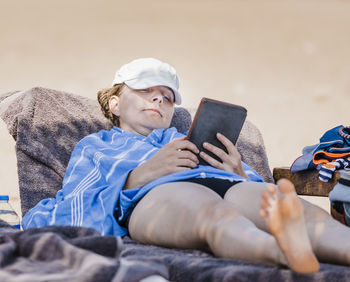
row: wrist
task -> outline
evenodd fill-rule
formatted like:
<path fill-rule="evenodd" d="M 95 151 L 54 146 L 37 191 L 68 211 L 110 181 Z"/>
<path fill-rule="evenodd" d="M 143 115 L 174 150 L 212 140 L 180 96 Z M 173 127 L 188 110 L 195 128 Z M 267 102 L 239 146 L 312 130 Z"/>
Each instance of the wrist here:
<path fill-rule="evenodd" d="M 241 176 L 242 176 L 247 179 L 249 179 L 248 175 L 245 173 L 244 169 L 242 169 Z"/>
<path fill-rule="evenodd" d="M 129 173 L 128 177 L 123 188 L 124 189 L 130 189 L 139 187 L 144 185 L 151 181 L 147 178 L 149 178 L 149 174 L 145 168 L 146 163 L 142 165 L 137 167 Z"/>

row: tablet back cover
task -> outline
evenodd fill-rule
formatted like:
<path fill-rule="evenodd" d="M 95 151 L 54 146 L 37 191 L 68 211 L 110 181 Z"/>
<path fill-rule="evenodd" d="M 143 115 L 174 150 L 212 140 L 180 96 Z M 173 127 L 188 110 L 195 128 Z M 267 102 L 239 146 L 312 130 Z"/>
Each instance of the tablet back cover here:
<path fill-rule="evenodd" d="M 211 156 L 220 161 L 217 157 L 203 148 L 202 145 L 204 142 L 208 142 L 222 149 L 227 152 L 225 147 L 216 137 L 216 133 L 219 132 L 228 138 L 234 144 L 236 144 L 239 135 L 247 114 L 247 111 L 244 107 L 208 98 L 203 98 L 198 109 L 188 134 L 188 139 L 196 145 L 200 151 L 204 151 Z M 206 162 L 199 157 L 200 164 L 207 164 Z"/>

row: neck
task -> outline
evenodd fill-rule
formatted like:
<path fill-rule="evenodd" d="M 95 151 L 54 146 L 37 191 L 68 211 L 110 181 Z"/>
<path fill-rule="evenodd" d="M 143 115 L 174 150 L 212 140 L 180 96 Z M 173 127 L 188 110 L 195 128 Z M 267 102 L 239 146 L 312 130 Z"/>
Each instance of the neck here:
<path fill-rule="evenodd" d="M 153 131 L 153 128 L 137 127 L 132 127 L 121 124 L 119 126 L 122 130 L 130 132 L 136 134 L 140 135 L 147 136 Z"/>

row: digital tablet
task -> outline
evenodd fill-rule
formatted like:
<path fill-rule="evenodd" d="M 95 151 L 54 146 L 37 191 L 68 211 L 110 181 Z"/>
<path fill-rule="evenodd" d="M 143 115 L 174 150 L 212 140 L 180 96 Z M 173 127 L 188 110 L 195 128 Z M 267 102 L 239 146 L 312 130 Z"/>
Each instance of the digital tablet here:
<path fill-rule="evenodd" d="M 247 111 L 244 107 L 237 105 L 212 99 L 203 97 L 197 110 L 193 121 L 187 135 L 187 139 L 194 143 L 200 151 L 203 151 L 217 160 L 221 161 L 217 156 L 208 151 L 203 148 L 202 143 L 207 142 L 222 149 L 227 152 L 225 146 L 216 138 L 216 134 L 220 133 L 227 137 L 235 145 L 247 115 Z M 199 164 L 208 165 L 203 159 L 198 156 Z"/>

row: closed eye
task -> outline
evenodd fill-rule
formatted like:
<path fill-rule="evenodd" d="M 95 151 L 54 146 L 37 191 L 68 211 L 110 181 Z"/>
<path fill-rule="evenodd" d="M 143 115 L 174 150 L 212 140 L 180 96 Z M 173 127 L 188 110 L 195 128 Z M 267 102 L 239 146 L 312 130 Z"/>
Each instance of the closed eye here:
<path fill-rule="evenodd" d="M 145 89 L 139 89 L 138 92 L 144 93 L 148 93 L 149 91 L 149 89 L 147 88 Z"/>
<path fill-rule="evenodd" d="M 167 102 L 174 103 L 174 95 L 172 91 L 167 89 L 166 91 L 163 91 L 162 96 L 163 94 L 163 99 L 167 101 Z"/>

